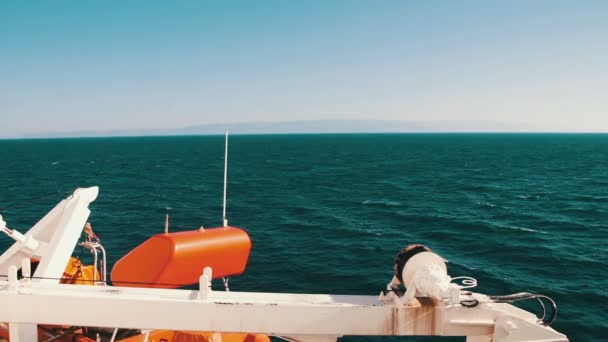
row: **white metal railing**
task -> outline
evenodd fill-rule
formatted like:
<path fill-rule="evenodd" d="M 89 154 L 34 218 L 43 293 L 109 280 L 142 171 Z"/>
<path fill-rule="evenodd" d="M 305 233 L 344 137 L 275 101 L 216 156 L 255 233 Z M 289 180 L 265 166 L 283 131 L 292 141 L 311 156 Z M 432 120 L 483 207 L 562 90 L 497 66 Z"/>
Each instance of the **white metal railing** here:
<path fill-rule="evenodd" d="M 409 305 L 400 304 L 397 297 L 394 301 L 383 301 L 375 296 L 359 296 L 234 292 L 212 291 L 210 286 L 211 270 L 207 270 L 201 275 L 200 290 L 185 290 L 55 284 L 24 279 L 17 280 L 17 267 L 10 266 L 8 281 L 0 281 L 0 321 L 15 324 L 32 323 L 83 326 L 94 326 L 151 330 L 177 330 L 231 332 L 252 332 L 286 336 L 307 336 L 306 340 L 325 339 L 329 336 L 356 335 L 432 335 L 455 336 L 485 336 L 493 341 L 567 341 L 566 337 L 550 328 L 536 324 L 536 316 L 508 304 L 492 304 L 480 303 L 476 308 L 467 308 L 460 305 L 447 305 L 441 301 L 420 299 Z M 79 310 L 91 306 L 96 310 Z"/>

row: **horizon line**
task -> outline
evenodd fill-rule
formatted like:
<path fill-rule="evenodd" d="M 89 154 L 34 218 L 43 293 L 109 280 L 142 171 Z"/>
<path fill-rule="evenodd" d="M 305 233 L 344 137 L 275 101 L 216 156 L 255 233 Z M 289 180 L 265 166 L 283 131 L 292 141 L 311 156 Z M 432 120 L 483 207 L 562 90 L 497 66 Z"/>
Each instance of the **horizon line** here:
<path fill-rule="evenodd" d="M 433 135 L 455 135 L 474 134 L 519 135 L 543 134 L 550 135 L 608 135 L 608 131 L 415 131 L 407 132 L 403 131 L 399 132 L 392 131 L 380 132 L 367 132 L 363 131 L 343 132 L 289 132 L 279 133 L 275 132 L 269 133 L 237 133 L 227 130 L 231 136 L 246 136 L 301 135 L 422 135 L 426 134 Z M 87 139 L 102 139 L 125 138 L 168 137 L 186 137 L 209 136 L 223 136 L 225 132 L 217 133 L 179 134 L 154 134 L 132 135 L 104 135 L 94 136 L 90 135 L 74 136 L 22 137 L 0 137 L 0 141 L 35 140 L 64 140 Z"/>

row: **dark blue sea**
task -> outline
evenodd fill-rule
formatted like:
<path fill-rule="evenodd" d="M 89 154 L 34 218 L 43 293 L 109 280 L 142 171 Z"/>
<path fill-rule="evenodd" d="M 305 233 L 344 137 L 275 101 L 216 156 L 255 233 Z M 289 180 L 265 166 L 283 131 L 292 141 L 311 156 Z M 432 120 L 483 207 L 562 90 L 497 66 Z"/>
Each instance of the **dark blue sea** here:
<path fill-rule="evenodd" d="M 559 311 L 554 328 L 568 335 L 571 341 L 608 341 L 608 135 L 578 134 L 330 134 L 324 135 L 235 135 L 230 138 L 228 197 L 228 223 L 248 230 L 254 243 L 248 268 L 244 275 L 231 279 L 231 290 L 376 295 L 392 277 L 393 260 L 398 251 L 407 244 L 422 242 L 447 259 L 450 276 L 469 275 L 479 279 L 478 293 L 503 294 L 524 291 L 543 293 L 556 299 Z M 78 187 L 100 186 L 100 195 L 92 205 L 91 223 L 108 250 L 111 264 L 151 235 L 163 231 L 165 209 L 170 207 L 172 232 L 221 225 L 224 137 L 220 136 L 173 137 L 101 138 L 0 141 L 0 211 L 10 227 L 25 231 L 59 201 Z M 0 250 L 8 247 L 10 240 L 0 235 Z M 444 340 L 430 337 L 422 341 Z"/>

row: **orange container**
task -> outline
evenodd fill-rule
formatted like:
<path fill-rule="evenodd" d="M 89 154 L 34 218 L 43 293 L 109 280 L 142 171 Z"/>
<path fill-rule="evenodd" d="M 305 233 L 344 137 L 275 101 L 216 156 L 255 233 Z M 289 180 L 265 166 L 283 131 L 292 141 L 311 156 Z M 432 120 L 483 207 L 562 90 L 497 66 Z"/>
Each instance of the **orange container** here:
<path fill-rule="evenodd" d="M 93 285 L 95 285 L 95 281 L 101 280 L 101 276 L 99 272 L 94 265 L 88 265 L 86 266 L 82 264 L 81 260 L 74 257 L 71 257 L 59 283 L 66 284 Z"/>
<path fill-rule="evenodd" d="M 226 227 L 155 235 L 150 238 L 123 257 L 114 266 L 111 273 L 111 279 L 114 286 L 168 288 L 175 288 L 198 283 L 204 268 L 208 266 L 212 268 L 214 279 L 243 273 L 247 264 L 251 248 L 251 241 L 249 236 L 244 230 L 233 227 Z"/>

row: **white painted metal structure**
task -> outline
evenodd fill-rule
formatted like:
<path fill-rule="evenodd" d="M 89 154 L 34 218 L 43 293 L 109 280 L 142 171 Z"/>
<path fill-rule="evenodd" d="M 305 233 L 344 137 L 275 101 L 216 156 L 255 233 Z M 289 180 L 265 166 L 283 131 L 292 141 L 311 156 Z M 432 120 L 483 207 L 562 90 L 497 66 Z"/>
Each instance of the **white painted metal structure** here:
<path fill-rule="evenodd" d="M 24 264 L 23 260 L 34 258 L 40 261 L 35 273 L 36 282 L 58 283 L 57 279 L 61 278 L 80 236 L 84 226 L 90 214 L 88 206 L 98 196 L 98 186 L 85 189 L 79 188 L 69 197 L 62 201 L 37 223 L 24 235 L 15 230 L 9 229 L 0 215 L 0 229 L 16 241 L 11 247 L 0 256 L 0 281 L 3 275 L 7 275 L 12 268 L 14 272 Z M 22 324 L 10 324 L 11 336 L 17 336 L 16 340 L 37 340 L 37 332 L 36 321 L 29 321 Z"/>
<path fill-rule="evenodd" d="M 71 256 L 89 216 L 90 212 L 88 205 L 95 200 L 98 194 L 98 187 L 78 189 L 69 197 L 62 201 L 37 223 L 24 235 L 25 239 L 21 238 L 21 234 L 15 230 L 8 229 L 0 215 L 0 231 L 3 227 L 5 232 L 17 242 L 0 256 L 0 275 L 6 275 L 10 265 L 21 265 L 21 261 L 25 258 L 34 258 L 40 261 L 34 276 L 48 278 L 61 278 L 68 261 Z"/>
<path fill-rule="evenodd" d="M 526 341 L 562 342 L 567 340 L 566 336 L 538 323 L 537 316 L 507 304 L 493 303 L 488 297 L 478 294 L 468 295 L 479 301 L 479 305 L 468 309 L 452 298 L 440 299 L 416 298 L 408 304 L 392 291 L 380 296 L 359 296 L 224 292 L 211 291 L 211 270 L 207 268 L 200 277 L 200 290 L 180 290 L 71 285 L 59 284 L 55 281 L 36 281 L 28 278 L 29 256 L 36 255 L 46 265 L 66 264 L 88 216 L 87 206 L 97 196 L 97 188 L 78 189 L 74 195 L 61 203 L 25 235 L 40 242 L 39 252 L 29 250 L 30 244 L 18 241 L 0 259 L 0 269 L 5 270 L 9 277 L 0 279 L 0 322 L 9 322 L 11 342 L 33 341 L 35 337 L 28 331 L 37 324 L 49 324 L 121 328 L 258 333 L 280 336 L 292 341 L 332 341 L 342 335 L 421 335 L 468 336 L 467 341 L 521 342 Z M 24 278 L 17 280 L 17 269 L 22 267 Z M 63 260 L 63 264 L 54 260 L 55 256 Z M 78 309 L 87 307 L 95 310 Z M 59 250 L 64 247 L 70 251 Z"/>

